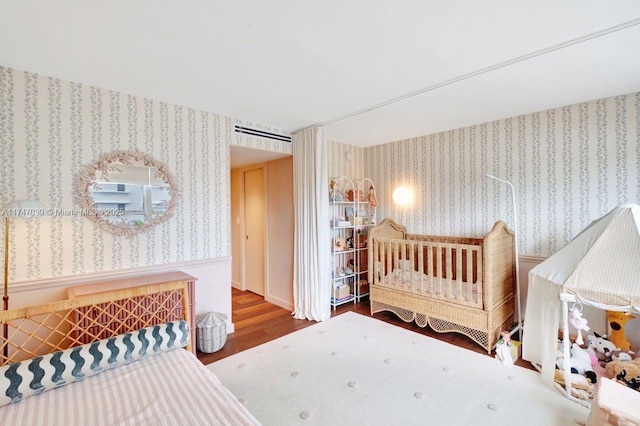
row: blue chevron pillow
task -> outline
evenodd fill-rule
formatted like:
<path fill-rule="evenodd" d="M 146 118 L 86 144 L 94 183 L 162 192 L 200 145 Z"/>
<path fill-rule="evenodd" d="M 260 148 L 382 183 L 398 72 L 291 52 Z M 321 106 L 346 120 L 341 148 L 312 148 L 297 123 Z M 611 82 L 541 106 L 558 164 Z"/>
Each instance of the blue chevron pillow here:
<path fill-rule="evenodd" d="M 29 360 L 0 367 L 0 406 L 4 406 L 21 400 L 26 397 L 39 394 L 45 391 L 68 384 L 116 367 L 130 363 L 157 354 L 185 346 L 189 340 L 189 326 L 185 321 L 179 320 L 138 330 L 102 340 L 33 358 Z"/>

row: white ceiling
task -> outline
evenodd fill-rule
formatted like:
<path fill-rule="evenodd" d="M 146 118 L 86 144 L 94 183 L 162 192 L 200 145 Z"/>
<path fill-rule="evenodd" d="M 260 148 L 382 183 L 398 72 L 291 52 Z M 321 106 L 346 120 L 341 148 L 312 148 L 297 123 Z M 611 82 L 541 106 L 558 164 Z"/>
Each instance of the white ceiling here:
<path fill-rule="evenodd" d="M 292 132 L 316 124 L 327 124 L 329 138 L 363 147 L 594 99 L 640 91 L 640 0 L 543 0 L 524 2 L 509 0 L 406 1 L 400 0 L 239 0 L 235 1 L 173 0 L 49 1 L 35 0 L 0 0 L 0 64 L 7 66 L 205 110 Z M 607 30 L 628 23 L 625 29 Z M 355 114 L 379 106 L 367 113 Z"/>

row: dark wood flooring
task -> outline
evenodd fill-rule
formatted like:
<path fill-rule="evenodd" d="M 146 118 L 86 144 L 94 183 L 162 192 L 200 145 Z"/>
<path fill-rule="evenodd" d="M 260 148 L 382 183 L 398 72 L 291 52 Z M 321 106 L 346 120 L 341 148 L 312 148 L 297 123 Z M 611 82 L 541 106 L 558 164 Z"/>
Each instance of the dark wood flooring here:
<path fill-rule="evenodd" d="M 198 357 L 203 364 L 208 364 L 234 354 L 259 345 L 317 323 L 312 321 L 294 319 L 290 311 L 264 301 L 263 297 L 247 291 L 241 291 L 234 288 L 232 292 L 232 320 L 235 325 L 235 331 L 227 336 L 227 341 L 222 349 L 210 354 L 198 352 Z M 484 349 L 466 336 L 456 333 L 437 333 L 428 327 L 422 328 L 413 323 L 406 323 L 390 312 L 375 313 L 375 318 L 457 346 L 489 356 Z M 332 316 L 350 311 L 369 316 L 370 309 L 368 300 L 363 300 L 359 303 L 342 305 L 332 312 Z M 519 358 L 516 364 L 526 368 L 533 369 L 529 363 Z"/>

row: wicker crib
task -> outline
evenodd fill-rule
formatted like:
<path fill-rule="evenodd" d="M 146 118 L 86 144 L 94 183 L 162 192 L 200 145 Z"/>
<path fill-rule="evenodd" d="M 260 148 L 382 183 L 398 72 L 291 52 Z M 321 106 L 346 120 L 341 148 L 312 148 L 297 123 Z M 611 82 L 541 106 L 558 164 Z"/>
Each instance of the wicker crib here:
<path fill-rule="evenodd" d="M 428 325 L 437 332 L 458 332 L 467 336 L 479 344 L 490 353 L 502 330 L 510 328 L 514 316 L 515 266 L 514 235 L 501 220 L 496 222 L 490 232 L 481 238 L 453 237 L 407 234 L 406 228 L 390 219 L 386 219 L 369 231 L 369 265 L 373 265 L 373 273 L 369 274 L 371 314 L 387 310 L 393 312 L 406 322 L 415 321 L 421 327 Z"/>

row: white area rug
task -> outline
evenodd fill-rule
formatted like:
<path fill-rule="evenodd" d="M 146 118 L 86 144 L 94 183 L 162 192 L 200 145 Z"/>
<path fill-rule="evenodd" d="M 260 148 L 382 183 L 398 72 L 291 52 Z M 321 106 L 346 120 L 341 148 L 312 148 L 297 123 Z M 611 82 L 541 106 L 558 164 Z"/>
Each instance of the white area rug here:
<path fill-rule="evenodd" d="M 348 312 L 278 339 L 213 363 L 208 366 L 263 424 L 280 426 L 297 424 L 320 425 L 566 425 L 584 424 L 588 410 L 544 385 L 536 372 L 516 366 L 508 368 L 495 359 L 359 314 Z"/>

